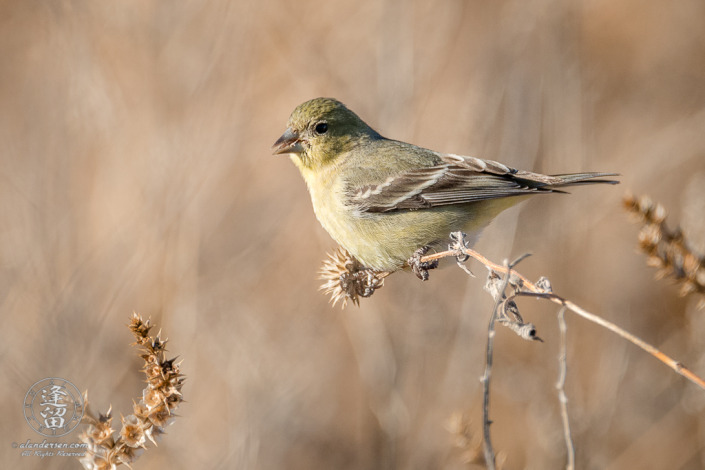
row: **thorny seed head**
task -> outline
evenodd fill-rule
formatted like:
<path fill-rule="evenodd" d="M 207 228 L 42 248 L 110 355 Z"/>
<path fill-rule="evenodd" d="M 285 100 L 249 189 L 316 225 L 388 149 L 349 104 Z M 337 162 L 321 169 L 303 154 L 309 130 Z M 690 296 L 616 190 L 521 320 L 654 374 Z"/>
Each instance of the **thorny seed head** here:
<path fill-rule="evenodd" d="M 168 340 L 169 339 L 161 340 L 160 335 L 157 335 L 152 341 L 150 347 L 152 353 L 158 353 L 162 352 L 166 350 L 166 344 Z"/>
<path fill-rule="evenodd" d="M 133 402 L 133 414 L 143 420 L 147 420 L 149 413 L 149 407 L 145 404 L 143 400 L 138 401 L 140 402 Z"/>
<path fill-rule="evenodd" d="M 146 441 L 145 430 L 145 423 L 136 416 L 134 415 L 129 415 L 126 417 L 122 417 L 122 429 L 120 433 L 123 442 L 128 446 L 134 448 L 139 447 L 143 447 Z"/>
<path fill-rule="evenodd" d="M 150 409 L 149 420 L 153 425 L 162 428 L 166 427 L 170 423 L 173 418 L 173 416 L 168 406 L 164 402 L 151 411 Z"/>
<path fill-rule="evenodd" d="M 332 254 L 328 254 L 328 259 L 324 260 L 323 265 L 319 273 L 319 279 L 326 281 L 319 287 L 326 294 L 330 294 L 332 304 L 335 305 L 340 301 L 343 309 L 347 304 L 350 299 L 355 305 L 359 305 L 359 297 L 370 297 L 376 290 L 383 287 L 384 279 L 390 273 L 375 271 L 364 267 L 345 249 L 339 247 Z"/>
<path fill-rule="evenodd" d="M 147 321 L 143 321 L 142 317 L 135 312 L 134 311 L 130 322 L 128 326 L 138 340 L 141 345 L 140 339 L 146 339 L 149 335 L 149 331 L 152 327 L 149 318 Z"/>
<path fill-rule="evenodd" d="M 165 398 L 161 390 L 155 389 L 145 389 L 143 392 L 142 402 L 146 405 L 148 409 L 152 409 L 165 402 Z"/>

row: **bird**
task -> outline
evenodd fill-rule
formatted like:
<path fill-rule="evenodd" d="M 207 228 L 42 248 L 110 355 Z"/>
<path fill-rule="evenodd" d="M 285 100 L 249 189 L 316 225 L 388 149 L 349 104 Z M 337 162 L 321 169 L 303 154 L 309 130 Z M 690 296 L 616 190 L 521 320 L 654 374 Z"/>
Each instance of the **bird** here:
<path fill-rule="evenodd" d="M 480 233 L 499 213 L 532 195 L 561 191 L 566 187 L 597 183 L 615 184 L 619 181 L 604 178 L 618 175 L 614 173 L 589 172 L 549 175 L 516 169 L 496 161 L 435 151 L 382 136 L 342 103 L 334 98 L 315 98 L 298 105 L 289 117 L 286 130 L 272 147 L 273 155 L 288 154 L 307 185 L 314 211 L 319 222 L 335 241 L 367 269 L 382 272 L 391 272 L 411 267 L 419 277 L 418 261 L 423 253 L 437 247 L 455 231 L 467 232 L 471 241 L 476 240 Z"/>

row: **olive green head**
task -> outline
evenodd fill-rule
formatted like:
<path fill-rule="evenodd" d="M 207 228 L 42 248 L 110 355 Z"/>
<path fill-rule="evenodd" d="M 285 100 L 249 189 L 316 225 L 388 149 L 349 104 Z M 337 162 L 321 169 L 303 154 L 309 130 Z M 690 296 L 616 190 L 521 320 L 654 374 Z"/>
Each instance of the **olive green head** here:
<path fill-rule="evenodd" d="M 287 124 L 287 130 L 275 143 L 273 147 L 274 154 L 292 154 L 300 159 L 297 163 L 308 168 L 312 168 L 324 165 L 333 161 L 339 156 L 351 150 L 356 146 L 371 139 L 380 138 L 379 134 L 372 129 L 353 112 L 340 102 L 330 98 L 316 98 L 299 105 L 292 113 Z"/>

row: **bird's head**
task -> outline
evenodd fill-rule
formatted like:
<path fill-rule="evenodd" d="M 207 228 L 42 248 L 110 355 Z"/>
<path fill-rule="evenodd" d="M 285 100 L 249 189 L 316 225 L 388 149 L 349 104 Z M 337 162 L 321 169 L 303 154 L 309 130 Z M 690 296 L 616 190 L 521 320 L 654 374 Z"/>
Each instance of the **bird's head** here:
<path fill-rule="evenodd" d="M 291 154 L 293 162 L 302 168 L 315 169 L 334 162 L 338 157 L 353 149 L 357 145 L 380 136 L 355 114 L 339 101 L 329 98 L 316 98 L 299 105 L 292 113 L 288 121 L 286 131 L 273 145 L 273 154 Z"/>

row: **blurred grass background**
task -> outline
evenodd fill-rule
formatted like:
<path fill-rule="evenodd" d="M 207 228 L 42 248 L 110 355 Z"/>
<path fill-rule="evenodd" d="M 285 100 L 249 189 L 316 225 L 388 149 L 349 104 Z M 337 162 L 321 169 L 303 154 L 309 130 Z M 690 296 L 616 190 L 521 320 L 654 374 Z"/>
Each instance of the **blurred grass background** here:
<path fill-rule="evenodd" d="M 28 388 L 43 377 L 62 376 L 89 393 L 93 407 L 128 414 L 143 379 L 126 324 L 133 310 L 153 319 L 171 340 L 171 352 L 184 359 L 186 402 L 157 450 L 147 451 L 134 468 L 373 469 L 470 468 L 445 426 L 453 413 L 464 412 L 481 434 L 480 383 L 491 298 L 482 291 L 484 268 L 475 265 L 476 280 L 451 267 L 433 273 L 425 285 L 409 274 L 397 274 L 359 308 L 333 309 L 318 291 L 317 270 L 333 243 L 315 220 L 303 182 L 288 158 L 269 155 L 294 106 L 316 96 L 336 96 L 384 135 L 442 151 L 479 156 L 542 172 L 613 171 L 621 173 L 622 186 L 576 189 L 571 196 L 538 197 L 500 216 L 476 248 L 496 261 L 532 251 L 520 270 L 529 277 L 548 276 L 557 292 L 628 329 L 705 375 L 704 313 L 666 281 L 657 282 L 635 247 L 637 230 L 619 207 L 624 190 L 647 193 L 670 209 L 670 223 L 683 225 L 695 245 L 705 249 L 705 4 L 699 1 L 446 1 L 224 1 L 180 2 L 6 1 L 0 4 L 0 295 L 1 459 L 5 468 L 79 468 L 75 459 L 22 457 L 10 443 L 42 440 L 24 421 L 21 402 Z M 569 315 L 569 371 L 566 385 L 579 469 L 694 469 L 705 467 L 705 393 L 645 354 L 606 331 Z M 528 300 L 519 305 L 525 318 L 537 325 L 544 344 L 524 342 L 503 328 L 497 335 L 492 402 L 494 448 L 505 456 L 504 468 L 559 469 L 566 459 L 555 388 L 558 339 L 554 305 Z"/>

